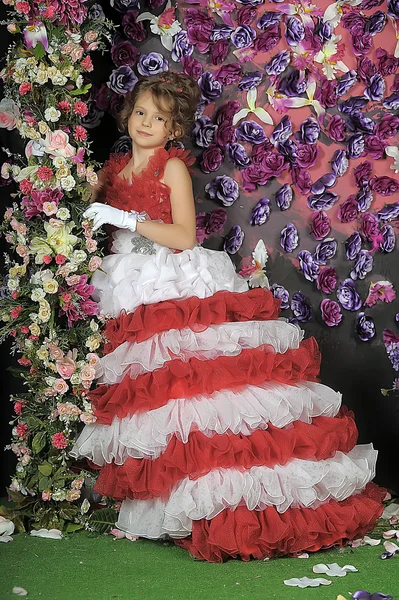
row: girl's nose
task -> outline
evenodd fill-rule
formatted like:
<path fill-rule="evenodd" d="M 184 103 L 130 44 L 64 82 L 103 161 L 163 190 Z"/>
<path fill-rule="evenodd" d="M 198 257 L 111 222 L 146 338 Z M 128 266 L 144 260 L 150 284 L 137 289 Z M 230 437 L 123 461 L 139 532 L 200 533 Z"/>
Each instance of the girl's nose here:
<path fill-rule="evenodd" d="M 143 119 L 143 126 L 148 127 L 146 128 L 151 127 L 151 122 L 148 116 L 144 116 Z"/>

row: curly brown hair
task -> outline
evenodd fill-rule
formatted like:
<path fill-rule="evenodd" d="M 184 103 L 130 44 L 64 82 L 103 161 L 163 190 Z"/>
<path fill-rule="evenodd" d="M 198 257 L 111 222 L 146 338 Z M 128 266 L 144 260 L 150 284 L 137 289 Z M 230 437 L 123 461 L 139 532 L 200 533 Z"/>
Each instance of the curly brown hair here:
<path fill-rule="evenodd" d="M 186 75 L 169 71 L 160 75 L 143 77 L 135 86 L 133 90 L 125 97 L 125 101 L 119 117 L 119 131 L 126 131 L 128 122 L 138 98 L 142 94 L 149 91 L 157 108 L 168 115 L 167 127 L 174 133 L 177 132 L 176 141 L 191 133 L 198 104 L 200 100 L 200 90 L 198 85 L 194 79 Z"/>

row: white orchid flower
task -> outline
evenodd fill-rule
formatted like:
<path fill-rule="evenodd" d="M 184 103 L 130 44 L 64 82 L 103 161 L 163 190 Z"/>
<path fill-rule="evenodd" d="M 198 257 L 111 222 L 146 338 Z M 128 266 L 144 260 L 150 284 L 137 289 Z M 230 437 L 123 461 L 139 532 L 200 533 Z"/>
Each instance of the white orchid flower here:
<path fill-rule="evenodd" d="M 269 288 L 270 286 L 269 281 L 265 273 L 265 269 L 268 259 L 268 253 L 264 242 L 261 238 L 257 244 L 252 254 L 253 260 L 252 262 L 255 267 L 254 271 L 250 274 L 249 278 L 249 282 L 252 288 L 256 287 L 260 287 Z"/>
<path fill-rule="evenodd" d="M 397 26 L 397 21 L 394 17 L 390 16 L 389 17 L 391 21 L 395 32 L 396 44 L 395 48 L 394 53 L 395 58 L 399 58 L 399 34 Z"/>
<path fill-rule="evenodd" d="M 396 146 L 387 146 L 385 149 L 385 154 L 390 157 L 394 158 L 394 162 L 390 167 L 395 173 L 399 173 L 399 148 Z"/>
<path fill-rule="evenodd" d="M 233 125 L 235 125 L 241 120 L 251 113 L 255 114 L 264 123 L 273 125 L 273 121 L 270 115 L 264 108 L 260 107 L 256 107 L 257 93 L 257 87 L 250 89 L 247 93 L 247 100 L 248 108 L 242 109 L 234 115 L 233 121 Z"/>
<path fill-rule="evenodd" d="M 182 29 L 179 21 L 175 19 L 175 9 L 171 6 L 171 2 L 169 0 L 162 14 L 158 17 L 149 12 L 144 12 L 137 18 L 137 22 L 148 20 L 150 20 L 150 28 L 153 33 L 160 36 L 162 45 L 169 51 L 171 51 L 173 46 L 173 37 Z"/>
<path fill-rule="evenodd" d="M 298 108 L 306 106 L 312 106 L 314 109 L 319 120 L 325 114 L 325 110 L 318 100 L 317 101 L 314 97 L 316 89 L 316 81 L 313 77 L 309 77 L 306 92 L 307 98 L 290 98 L 284 99 L 284 104 L 286 108 Z"/>
<path fill-rule="evenodd" d="M 323 20 L 325 22 L 329 22 L 334 29 L 339 24 L 343 14 L 343 6 L 349 6 L 353 7 L 361 4 L 362 0 L 338 0 L 338 1 L 328 6 L 324 13 Z"/>
<path fill-rule="evenodd" d="M 323 65 L 322 70 L 329 81 L 335 79 L 336 71 L 340 71 L 345 73 L 349 71 L 349 69 L 343 61 L 334 59 L 337 53 L 337 46 L 342 36 L 333 35 L 329 41 L 324 44 L 322 48 L 314 57 L 314 61 Z"/>
<path fill-rule="evenodd" d="M 14 540 L 11 536 L 14 532 L 15 527 L 13 522 L 11 520 L 7 519 L 4 517 L 0 516 L 0 542 L 2 542 L 6 543 Z"/>
<path fill-rule="evenodd" d="M 316 16 L 322 16 L 323 14 L 321 10 L 317 5 L 311 4 L 310 0 L 294 0 L 293 4 L 279 4 L 278 11 L 290 16 L 299 16 L 306 27 L 313 29 L 314 25 L 311 15 Z"/>
<path fill-rule="evenodd" d="M 323 564 L 321 563 L 313 566 L 313 572 L 317 574 L 325 574 L 329 576 L 336 577 L 342 577 L 346 576 L 347 572 L 357 572 L 358 570 L 354 566 L 350 565 L 346 565 L 341 568 L 337 563 L 327 564 Z"/>

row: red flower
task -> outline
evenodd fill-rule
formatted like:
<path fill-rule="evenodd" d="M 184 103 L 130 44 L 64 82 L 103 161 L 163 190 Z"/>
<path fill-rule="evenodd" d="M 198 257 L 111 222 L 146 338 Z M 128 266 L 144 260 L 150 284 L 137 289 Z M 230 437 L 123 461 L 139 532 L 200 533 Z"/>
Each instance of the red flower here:
<path fill-rule="evenodd" d="M 26 326 L 22 326 L 20 330 L 22 334 L 23 333 L 24 334 L 29 333 L 29 328 Z"/>
<path fill-rule="evenodd" d="M 19 423 L 16 428 L 16 432 L 18 436 L 18 437 L 24 439 L 28 437 L 29 433 L 27 425 L 24 423 Z"/>
<path fill-rule="evenodd" d="M 83 117 L 87 115 L 88 113 L 88 109 L 85 103 L 81 101 L 78 101 L 74 103 L 73 108 L 74 112 L 80 116 Z"/>
<path fill-rule="evenodd" d="M 20 314 L 23 309 L 22 306 L 19 305 L 11 310 L 10 314 L 13 319 L 17 319 L 18 318 Z"/>
<path fill-rule="evenodd" d="M 20 182 L 20 189 L 24 195 L 25 195 L 29 194 L 32 189 L 33 185 L 31 182 L 25 179 Z"/>
<path fill-rule="evenodd" d="M 90 56 L 86 56 L 84 60 L 81 62 L 81 66 L 84 71 L 91 72 L 93 69 L 93 65 Z"/>
<path fill-rule="evenodd" d="M 75 140 L 79 141 L 83 141 L 86 139 L 87 135 L 85 128 L 80 125 L 78 125 L 77 127 L 76 125 L 74 132 L 74 136 Z"/>
<path fill-rule="evenodd" d="M 50 264 L 52 261 L 52 257 L 48 255 L 44 255 L 46 256 L 43 256 L 43 262 L 46 264 Z"/>
<path fill-rule="evenodd" d="M 25 95 L 26 94 L 32 90 L 32 88 L 30 84 L 26 82 L 25 82 L 21 84 L 19 88 L 19 92 L 21 95 Z"/>
<path fill-rule="evenodd" d="M 59 109 L 63 111 L 67 111 L 69 110 L 71 106 L 68 100 L 62 100 L 64 101 L 60 101 L 58 104 Z"/>
<path fill-rule="evenodd" d="M 18 1 L 20 2 L 16 2 L 15 9 L 16 7 L 17 12 L 25 14 L 29 14 L 30 10 L 30 6 L 28 2 L 22 1 Z"/>
<path fill-rule="evenodd" d="M 57 254 L 55 259 L 56 263 L 56 264 L 61 265 L 65 263 L 66 259 L 66 257 L 65 256 L 61 254 Z"/>
<path fill-rule="evenodd" d="M 37 176 L 40 180 L 44 181 L 48 181 L 52 179 L 53 174 L 52 170 L 48 167 L 44 166 L 40 166 L 37 172 Z"/>
<path fill-rule="evenodd" d="M 19 296 L 18 292 L 15 290 L 13 290 L 11 295 L 14 300 L 18 298 Z"/>
<path fill-rule="evenodd" d="M 21 401 L 16 401 L 14 404 L 14 410 L 15 414 L 20 415 L 21 415 L 23 407 L 24 407 L 25 403 L 19 402 Z"/>
<path fill-rule="evenodd" d="M 52 437 L 52 443 L 54 447 L 58 449 L 62 449 L 66 448 L 68 444 L 68 440 L 65 437 L 63 433 L 60 432 L 55 434 Z"/>

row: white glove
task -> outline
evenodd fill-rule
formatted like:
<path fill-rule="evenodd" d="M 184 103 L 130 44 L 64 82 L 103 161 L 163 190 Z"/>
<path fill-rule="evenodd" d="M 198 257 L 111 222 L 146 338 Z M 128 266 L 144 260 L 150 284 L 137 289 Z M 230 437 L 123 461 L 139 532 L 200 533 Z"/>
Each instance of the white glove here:
<path fill-rule="evenodd" d="M 128 229 L 133 232 L 136 232 L 137 222 L 142 222 L 146 220 L 146 213 L 139 213 L 133 210 L 129 212 L 115 208 L 106 204 L 95 202 L 83 213 L 83 218 L 93 219 L 93 231 L 95 231 L 105 224 L 109 224 L 122 229 Z"/>

